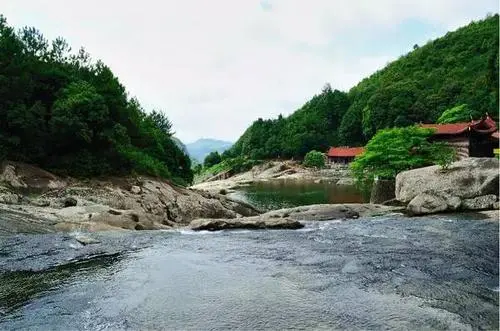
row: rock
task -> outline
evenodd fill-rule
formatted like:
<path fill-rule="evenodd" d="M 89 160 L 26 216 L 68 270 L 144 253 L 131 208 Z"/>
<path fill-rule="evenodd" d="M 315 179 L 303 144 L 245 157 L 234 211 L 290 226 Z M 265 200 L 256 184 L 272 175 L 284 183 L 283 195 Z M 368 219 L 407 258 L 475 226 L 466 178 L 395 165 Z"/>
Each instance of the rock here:
<path fill-rule="evenodd" d="M 77 205 L 77 200 L 75 198 L 71 197 L 66 197 L 63 201 L 63 205 L 65 208 L 68 207 L 72 207 Z"/>
<path fill-rule="evenodd" d="M 395 198 L 395 180 L 384 180 L 378 179 L 380 180 L 375 180 L 372 189 L 370 199 L 370 203 L 374 204 L 378 204 Z"/>
<path fill-rule="evenodd" d="M 46 207 L 50 206 L 50 202 L 49 200 L 41 199 L 37 199 L 30 202 L 33 206 L 42 207 Z"/>
<path fill-rule="evenodd" d="M 426 193 L 422 193 L 413 198 L 407 206 L 407 210 L 408 214 L 412 215 L 416 215 L 431 214 L 445 211 L 448 209 L 448 205 L 446 201 L 443 197 Z"/>
<path fill-rule="evenodd" d="M 141 188 L 139 186 L 133 185 L 132 187 L 131 185 L 130 191 L 131 193 L 136 194 L 140 194 L 141 192 Z"/>
<path fill-rule="evenodd" d="M 96 244 L 101 242 L 97 240 L 86 236 L 81 235 L 79 236 L 75 236 L 75 238 L 74 239 L 83 245 Z"/>
<path fill-rule="evenodd" d="M 230 229 L 299 229 L 305 226 L 298 221 L 286 218 L 271 218 L 256 216 L 258 217 L 246 217 L 234 219 L 199 219 L 193 220 L 190 224 L 190 229 L 197 231 L 203 230 L 214 231 Z"/>
<path fill-rule="evenodd" d="M 0 194 L 0 203 L 9 204 L 18 204 L 20 201 L 19 197 L 17 194 L 11 193 L 2 193 L 4 194 Z"/>
<path fill-rule="evenodd" d="M 465 210 L 480 210 L 495 209 L 495 205 L 497 201 L 498 197 L 495 195 L 483 195 L 485 196 L 480 196 L 475 198 L 469 199 L 464 199 L 461 204 L 461 208 Z"/>
<path fill-rule="evenodd" d="M 355 184 L 354 181 L 354 179 L 350 178 L 340 178 L 336 183 L 336 185 L 338 185 L 353 186 Z"/>
<path fill-rule="evenodd" d="M 437 192 L 442 196 L 453 196 L 463 199 L 468 199 L 480 196 L 492 194 L 498 195 L 499 189 L 499 160 L 492 158 L 468 158 L 455 162 L 446 171 L 442 171 L 439 166 L 431 166 L 402 172 L 397 175 L 396 180 L 395 194 L 397 200 L 407 203 L 411 201 L 420 194 L 424 193 L 428 193 L 432 194 Z"/>
<path fill-rule="evenodd" d="M 461 199 L 457 197 L 453 196 L 445 196 L 438 193 L 422 193 L 417 196 L 408 204 L 407 209 L 407 213 L 410 215 L 420 215 L 437 213 L 445 211 L 454 211 L 458 209 L 461 205 Z"/>
<path fill-rule="evenodd" d="M 109 209 L 111 210 L 108 210 L 108 214 L 109 213 L 113 215 L 120 215 L 123 213 L 121 212 L 113 209 Z"/>
<path fill-rule="evenodd" d="M 67 186 L 66 182 L 49 172 L 31 165 L 18 162 L 7 161 L 2 163 L 2 172 L 0 175 L 0 181 L 9 184 L 12 188 L 24 189 L 29 188 L 30 192 L 43 192 L 55 189 L 61 189 Z"/>
<path fill-rule="evenodd" d="M 26 188 L 29 186 L 25 183 L 24 183 L 22 179 L 17 175 L 15 166 L 11 164 L 5 164 L 3 168 L 3 172 L 0 176 L 0 181 L 4 182 L 10 185 L 11 187 L 16 188 Z"/>
<path fill-rule="evenodd" d="M 368 217 L 402 210 L 402 208 L 372 204 L 326 204 L 312 205 L 290 208 L 272 211 L 261 215 L 265 217 L 272 217 L 276 215 L 279 217 L 284 217 L 299 221 L 303 220 L 314 221 L 322 221 L 340 219 L 351 219 L 361 217 Z"/>

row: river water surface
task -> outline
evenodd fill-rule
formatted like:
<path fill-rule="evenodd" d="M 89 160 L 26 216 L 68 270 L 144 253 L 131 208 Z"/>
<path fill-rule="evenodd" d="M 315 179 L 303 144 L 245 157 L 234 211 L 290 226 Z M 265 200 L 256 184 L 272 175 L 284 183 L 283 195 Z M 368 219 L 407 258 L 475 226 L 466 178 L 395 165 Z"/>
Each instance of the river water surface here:
<path fill-rule="evenodd" d="M 353 186 L 337 185 L 330 183 L 316 183 L 311 181 L 297 180 L 288 180 L 286 179 L 280 180 L 276 179 L 269 181 L 256 182 L 249 186 L 244 186 L 240 188 L 234 193 L 230 194 L 231 197 L 247 202 L 262 210 L 270 210 L 307 205 L 318 204 L 351 203 L 363 203 L 364 199 L 360 191 Z"/>
<path fill-rule="evenodd" d="M 388 217 L 347 221 L 308 222 L 302 230 L 195 232 L 185 230 L 93 233 L 87 236 L 100 240 L 99 244 L 83 246 L 74 239 L 75 234 L 12 235 L 0 237 L 0 329 L 13 330 L 295 330 L 377 329 L 412 330 L 446 329 L 451 330 L 498 329 L 498 222 L 450 217 L 408 219 L 394 214 Z"/>

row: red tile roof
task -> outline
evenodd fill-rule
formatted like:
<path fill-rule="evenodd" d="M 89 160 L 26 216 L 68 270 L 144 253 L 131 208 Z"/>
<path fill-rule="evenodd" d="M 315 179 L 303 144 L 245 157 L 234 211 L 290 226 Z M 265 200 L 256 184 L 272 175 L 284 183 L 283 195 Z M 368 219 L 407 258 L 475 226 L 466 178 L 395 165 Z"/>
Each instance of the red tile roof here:
<path fill-rule="evenodd" d="M 466 122 L 466 123 L 441 124 L 421 124 L 420 126 L 423 128 L 431 128 L 436 130 L 434 134 L 435 135 L 450 135 L 448 134 L 455 135 L 460 134 L 468 130 L 470 123 Z"/>
<path fill-rule="evenodd" d="M 449 124 L 420 124 L 420 127 L 425 128 L 431 128 L 436 130 L 434 135 L 457 135 L 461 134 L 470 130 L 480 133 L 494 133 L 497 129 L 495 121 L 487 114 L 486 118 L 474 121 L 468 122 L 457 123 Z"/>
<path fill-rule="evenodd" d="M 363 147 L 330 147 L 329 151 L 327 152 L 327 156 L 330 157 L 353 157 L 363 153 L 366 149 Z"/>

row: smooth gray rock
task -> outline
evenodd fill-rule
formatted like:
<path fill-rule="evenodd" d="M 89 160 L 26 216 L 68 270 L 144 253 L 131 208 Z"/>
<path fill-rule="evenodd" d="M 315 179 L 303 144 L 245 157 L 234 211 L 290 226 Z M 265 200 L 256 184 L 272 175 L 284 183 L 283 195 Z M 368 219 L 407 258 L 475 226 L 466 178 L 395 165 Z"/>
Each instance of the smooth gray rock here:
<path fill-rule="evenodd" d="M 305 226 L 298 221 L 286 218 L 271 218 L 258 216 L 256 217 L 247 217 L 232 219 L 201 219 L 193 220 L 190 224 L 190 228 L 193 230 L 198 231 L 202 230 L 215 231 L 230 229 L 299 229 Z"/>
<path fill-rule="evenodd" d="M 418 215 L 431 214 L 445 211 L 448 209 L 448 205 L 446 199 L 440 196 L 426 193 L 422 193 L 413 198 L 407 206 L 407 210 L 408 214 L 413 215 Z"/>
<path fill-rule="evenodd" d="M 396 179 L 395 194 L 397 200 L 407 203 L 411 201 L 417 196 L 423 193 L 439 193 L 440 196 L 453 196 L 463 199 L 467 199 L 490 194 L 498 195 L 499 187 L 499 160 L 492 158 L 468 158 L 455 162 L 450 166 L 448 170 L 444 171 L 438 166 L 431 166 L 402 172 L 397 175 Z"/>
<path fill-rule="evenodd" d="M 483 195 L 485 196 L 480 196 L 475 198 L 469 199 L 465 199 L 462 201 L 461 208 L 465 210 L 479 210 L 494 209 L 495 205 L 498 199 L 499 198 L 495 195 Z"/>
<path fill-rule="evenodd" d="M 73 238 L 81 244 L 83 245 L 96 244 L 100 243 L 100 241 L 83 235 L 80 235 Z"/>

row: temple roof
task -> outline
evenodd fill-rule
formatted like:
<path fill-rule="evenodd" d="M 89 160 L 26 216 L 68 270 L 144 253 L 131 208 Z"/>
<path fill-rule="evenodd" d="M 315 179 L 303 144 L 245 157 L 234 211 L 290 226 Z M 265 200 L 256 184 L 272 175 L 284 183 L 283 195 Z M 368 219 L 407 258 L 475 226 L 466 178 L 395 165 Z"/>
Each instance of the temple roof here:
<path fill-rule="evenodd" d="M 329 151 L 327 152 L 327 156 L 332 157 L 354 157 L 358 155 L 363 153 L 366 149 L 363 147 L 330 147 Z"/>
<path fill-rule="evenodd" d="M 487 134 L 491 134 L 497 131 L 497 127 L 495 121 L 488 115 L 483 119 L 474 121 L 457 123 L 447 124 L 420 124 L 420 127 L 424 128 L 428 128 L 435 129 L 434 135 L 459 135 L 469 131 L 474 131 L 478 133 Z"/>

